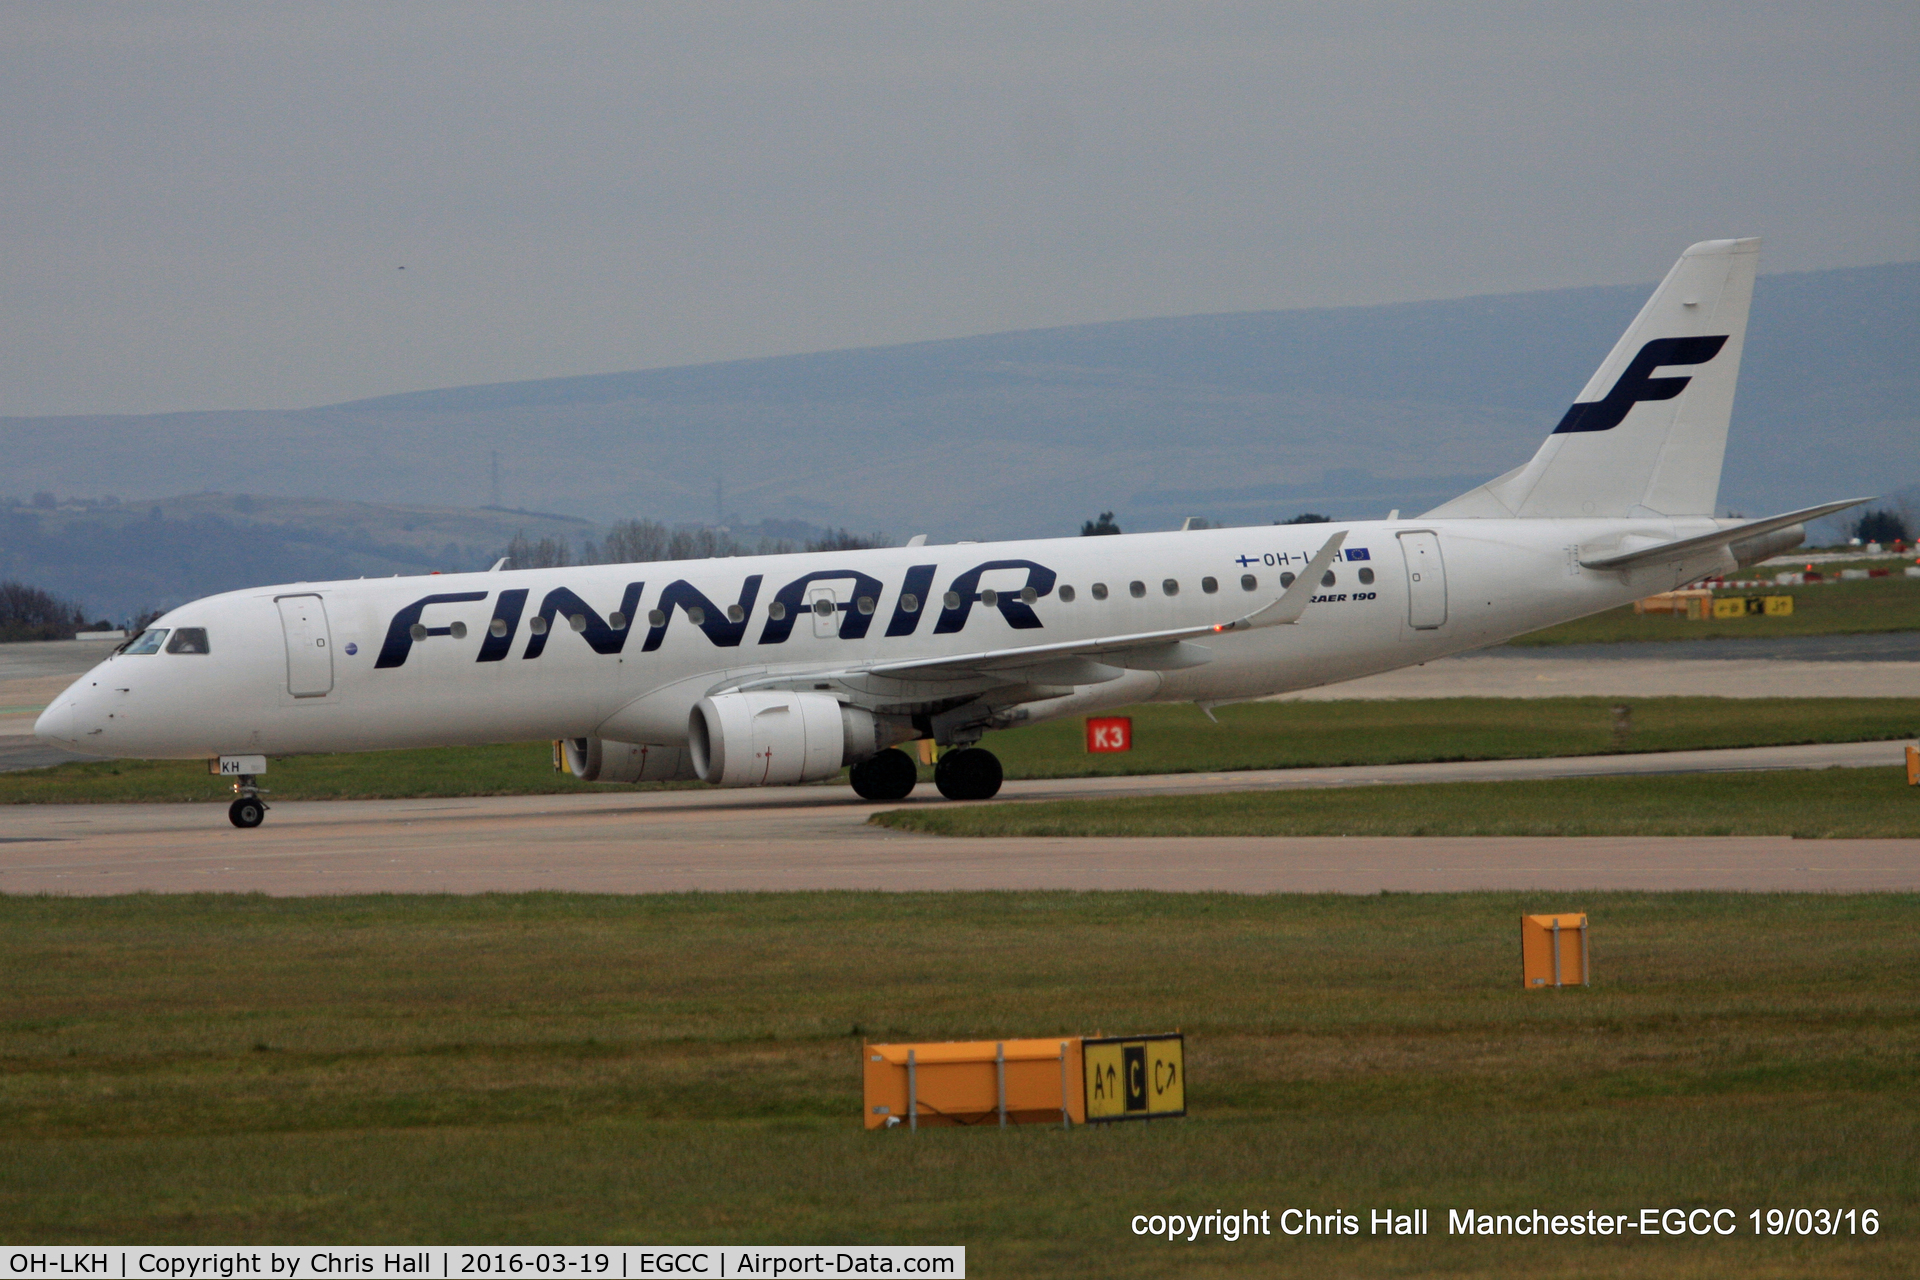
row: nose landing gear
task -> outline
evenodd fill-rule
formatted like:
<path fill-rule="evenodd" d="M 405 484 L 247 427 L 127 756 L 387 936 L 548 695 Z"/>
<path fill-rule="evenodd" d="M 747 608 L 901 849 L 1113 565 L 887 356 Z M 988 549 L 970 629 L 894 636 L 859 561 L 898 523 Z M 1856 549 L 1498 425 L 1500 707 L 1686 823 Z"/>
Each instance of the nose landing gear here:
<path fill-rule="evenodd" d="M 258 797 L 263 788 L 256 787 L 252 776 L 243 774 L 233 788 L 240 794 L 229 807 L 229 820 L 236 828 L 251 829 L 262 825 L 268 806 Z"/>

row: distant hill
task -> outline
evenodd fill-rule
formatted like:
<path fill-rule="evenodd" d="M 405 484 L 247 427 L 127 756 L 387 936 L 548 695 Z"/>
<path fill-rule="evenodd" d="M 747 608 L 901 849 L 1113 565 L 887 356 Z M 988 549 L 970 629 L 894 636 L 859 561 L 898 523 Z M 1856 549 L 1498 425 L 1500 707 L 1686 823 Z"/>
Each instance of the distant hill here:
<path fill-rule="evenodd" d="M 1153 319 L 772 359 L 421 392 L 304 410 L 1 420 L 0 492 L 140 495 L 210 488 L 411 506 L 471 507 L 487 494 L 489 452 L 499 450 L 509 503 L 603 521 L 636 514 L 668 520 L 714 519 L 718 485 L 733 523 L 781 519 L 956 538 L 1066 533 L 1108 508 L 1128 530 L 1175 526 L 1187 514 L 1227 523 L 1265 522 L 1310 509 L 1345 518 L 1424 509 L 1529 457 L 1649 293 L 1651 283 L 1398 305 Z M 1721 502 L 1751 514 L 1920 481 L 1920 263 L 1761 277 L 1758 285 Z"/>
<path fill-rule="evenodd" d="M 17 505 L 0 508 L 0 578 L 24 581 L 82 602 L 90 618 L 105 616 L 116 622 L 212 593 L 267 583 L 485 569 L 515 534 L 560 539 L 575 547 L 597 531 L 588 521 L 569 517 L 495 509 L 463 510 L 205 493 L 138 503 L 72 503 L 49 509 Z"/>
<path fill-rule="evenodd" d="M 507 552 L 514 536 L 561 545 L 572 562 L 607 554 L 604 529 L 578 517 L 492 507 L 460 509 L 202 492 L 146 502 L 74 501 L 50 506 L 0 505 L 0 581 L 19 581 L 83 603 L 88 619 L 128 620 L 205 595 L 262 584 L 484 569 Z M 834 531 L 802 521 L 770 521 L 730 530 L 720 543 L 749 551 L 803 546 L 832 536 Z M 712 554 L 697 543 L 673 554 Z"/>

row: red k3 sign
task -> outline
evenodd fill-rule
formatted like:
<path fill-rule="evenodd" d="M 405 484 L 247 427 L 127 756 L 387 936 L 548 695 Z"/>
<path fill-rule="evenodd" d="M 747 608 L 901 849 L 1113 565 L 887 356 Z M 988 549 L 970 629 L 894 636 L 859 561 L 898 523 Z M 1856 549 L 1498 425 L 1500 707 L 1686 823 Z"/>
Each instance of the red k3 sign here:
<path fill-rule="evenodd" d="M 1130 717 L 1101 717 L 1086 719 L 1087 752 L 1126 752 L 1131 750 L 1132 727 Z"/>

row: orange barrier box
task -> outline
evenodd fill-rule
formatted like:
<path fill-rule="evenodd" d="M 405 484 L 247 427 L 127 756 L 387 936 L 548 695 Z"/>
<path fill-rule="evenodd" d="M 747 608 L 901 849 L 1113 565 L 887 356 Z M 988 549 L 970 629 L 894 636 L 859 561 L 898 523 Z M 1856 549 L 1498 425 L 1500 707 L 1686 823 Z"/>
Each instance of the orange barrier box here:
<path fill-rule="evenodd" d="M 1636 614 L 1667 613 L 1693 620 L 1703 620 L 1709 617 L 1714 601 L 1712 589 L 1692 588 L 1660 593 L 1635 602 L 1633 607 Z"/>
<path fill-rule="evenodd" d="M 1909 785 L 1920 786 L 1920 746 L 1910 745 L 1906 747 L 1906 755 L 1907 773 Z"/>
<path fill-rule="evenodd" d="M 1549 986 L 1590 985 L 1587 915 L 1583 913 L 1522 916 L 1523 984 L 1530 990 Z"/>
<path fill-rule="evenodd" d="M 909 1044 L 867 1044 L 863 1052 L 863 1112 L 865 1128 L 905 1126 L 1045 1123 L 1068 1125 L 1086 1122 L 1081 1038 Z"/>

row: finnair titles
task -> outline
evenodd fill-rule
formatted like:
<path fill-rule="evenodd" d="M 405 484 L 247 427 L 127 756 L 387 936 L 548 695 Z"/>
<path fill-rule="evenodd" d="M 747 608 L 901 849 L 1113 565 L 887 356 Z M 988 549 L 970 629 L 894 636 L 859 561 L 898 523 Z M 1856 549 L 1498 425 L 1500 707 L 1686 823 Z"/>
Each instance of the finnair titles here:
<path fill-rule="evenodd" d="M 982 742 L 995 730 L 1143 702 L 1226 703 L 1353 679 L 1488 644 L 1750 564 L 1799 544 L 1805 521 L 1867 500 L 1834 501 L 1757 521 L 1713 517 L 1758 254 L 1757 239 L 1708 241 L 1687 249 L 1530 461 L 1416 518 L 1372 521 L 890 549 L 469 574 L 264 587 L 212 596 L 170 611 L 67 689 L 40 717 L 35 732 L 45 741 L 101 757 L 205 758 L 237 780 L 232 822 L 257 827 L 265 812 L 258 778 L 273 755 L 560 739 L 571 771 L 587 781 L 698 779 L 729 788 L 828 780 L 844 768 L 860 797 L 898 801 L 915 788 L 916 762 L 897 744 L 927 738 L 942 746 L 934 783 L 950 800 L 985 799 L 999 791 L 1002 768 Z"/>

